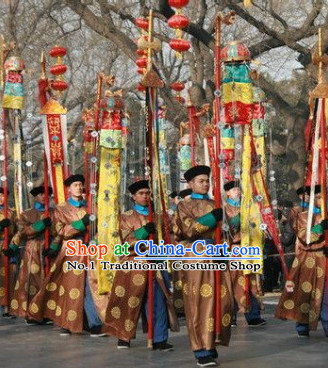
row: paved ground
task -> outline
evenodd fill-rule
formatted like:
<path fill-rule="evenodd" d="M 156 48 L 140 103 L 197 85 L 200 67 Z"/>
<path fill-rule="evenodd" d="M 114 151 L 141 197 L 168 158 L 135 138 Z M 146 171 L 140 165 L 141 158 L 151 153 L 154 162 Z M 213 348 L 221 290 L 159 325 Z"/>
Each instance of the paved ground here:
<path fill-rule="evenodd" d="M 175 351 L 167 353 L 154 352 L 146 348 L 146 336 L 140 332 L 132 344 L 132 349 L 123 351 L 116 349 L 116 340 L 110 337 L 100 338 L 91 338 L 87 335 L 61 337 L 58 332 L 58 328 L 50 326 L 25 326 L 22 319 L 10 321 L 0 318 L 0 368 L 42 368 L 47 366 L 52 368 L 117 367 L 176 367 L 181 368 L 196 367 L 195 362 L 189 348 L 185 326 L 181 326 L 181 332 L 171 335 L 170 340 L 175 346 Z M 266 311 L 264 315 L 268 322 L 267 326 L 256 328 L 247 328 L 242 315 L 239 316 L 238 327 L 233 329 L 231 343 L 228 348 L 219 347 L 220 367 L 229 368 L 268 368 L 272 367 L 291 368 L 307 368 L 312 367 L 319 368 L 328 367 L 328 338 L 325 338 L 321 327 L 316 332 L 312 333 L 310 339 L 298 339 L 295 333 L 293 322 L 280 321 L 273 318 L 273 312 L 278 296 L 265 296 Z"/>

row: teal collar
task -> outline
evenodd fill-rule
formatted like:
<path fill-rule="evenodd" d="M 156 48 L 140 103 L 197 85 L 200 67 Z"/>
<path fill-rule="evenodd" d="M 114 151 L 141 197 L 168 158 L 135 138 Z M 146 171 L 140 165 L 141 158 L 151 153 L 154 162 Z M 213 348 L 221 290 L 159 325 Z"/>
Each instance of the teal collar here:
<path fill-rule="evenodd" d="M 228 204 L 234 207 L 240 207 L 240 200 L 233 200 L 232 198 L 228 198 L 227 201 Z"/>
<path fill-rule="evenodd" d="M 191 198 L 194 199 L 204 199 L 208 200 L 209 198 L 208 194 L 201 194 L 192 192 L 191 194 Z"/>
<path fill-rule="evenodd" d="M 80 207 L 84 207 L 86 206 L 86 202 L 83 198 L 81 201 L 77 201 L 70 197 L 68 200 L 68 203 L 75 207 L 80 208 Z"/>
<path fill-rule="evenodd" d="M 313 209 L 313 214 L 321 214 L 321 209 L 317 207 L 314 206 Z"/>
<path fill-rule="evenodd" d="M 34 208 L 39 211 L 44 212 L 45 210 L 45 206 L 39 202 L 35 202 L 34 204 Z"/>
<path fill-rule="evenodd" d="M 134 210 L 140 214 L 147 216 L 149 215 L 149 210 L 148 206 L 142 206 L 138 204 L 134 204 Z"/>
<path fill-rule="evenodd" d="M 303 208 L 309 208 L 309 203 L 308 202 L 300 201 L 300 206 Z"/>
<path fill-rule="evenodd" d="M 4 209 L 4 205 L 0 205 L 0 209 L 3 210 Z"/>

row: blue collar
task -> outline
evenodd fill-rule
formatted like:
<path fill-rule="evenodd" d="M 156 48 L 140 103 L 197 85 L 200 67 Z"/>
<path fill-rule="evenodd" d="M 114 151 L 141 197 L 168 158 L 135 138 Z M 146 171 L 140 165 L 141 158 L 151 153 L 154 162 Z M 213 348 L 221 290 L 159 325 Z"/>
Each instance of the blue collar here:
<path fill-rule="evenodd" d="M 4 205 L 0 205 L 0 209 L 3 210 L 4 209 Z"/>
<path fill-rule="evenodd" d="M 138 204 L 134 204 L 134 210 L 140 214 L 147 216 L 149 215 L 149 210 L 148 206 L 143 206 Z"/>
<path fill-rule="evenodd" d="M 227 201 L 226 202 L 230 205 L 234 207 L 240 207 L 240 200 L 234 200 L 231 198 L 227 198 Z"/>
<path fill-rule="evenodd" d="M 204 199 L 208 200 L 209 198 L 208 194 L 201 194 L 192 192 L 191 194 L 191 198 L 194 199 Z"/>
<path fill-rule="evenodd" d="M 309 203 L 308 202 L 300 201 L 300 204 L 299 205 L 303 208 L 309 208 Z"/>
<path fill-rule="evenodd" d="M 45 210 L 45 206 L 39 202 L 35 202 L 34 205 L 34 207 L 36 210 L 44 212 Z"/>
<path fill-rule="evenodd" d="M 84 207 L 86 206 L 86 202 L 83 198 L 81 201 L 77 201 L 70 197 L 68 200 L 68 203 L 75 207 L 79 208 L 80 207 Z"/>
<path fill-rule="evenodd" d="M 313 214 L 321 214 L 321 209 L 317 207 L 314 206 L 313 209 Z"/>

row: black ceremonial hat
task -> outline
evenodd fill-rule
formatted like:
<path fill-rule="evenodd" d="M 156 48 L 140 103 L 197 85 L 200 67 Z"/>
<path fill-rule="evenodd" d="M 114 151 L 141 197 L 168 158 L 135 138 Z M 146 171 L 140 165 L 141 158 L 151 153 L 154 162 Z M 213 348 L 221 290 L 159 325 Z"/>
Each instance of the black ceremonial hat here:
<path fill-rule="evenodd" d="M 42 184 L 42 186 L 40 186 L 33 188 L 30 192 L 31 195 L 35 197 L 36 196 L 41 193 L 45 193 L 45 188 Z M 51 187 L 48 187 L 49 195 L 52 195 L 53 191 Z"/>
<path fill-rule="evenodd" d="M 314 195 L 315 194 L 321 193 L 321 185 L 315 185 L 314 191 Z"/>
<path fill-rule="evenodd" d="M 135 194 L 138 190 L 146 188 L 146 189 L 150 189 L 149 186 L 149 181 L 147 180 L 140 180 L 131 184 L 128 188 L 131 194 Z"/>
<path fill-rule="evenodd" d="M 191 168 L 184 173 L 184 177 L 187 182 L 191 181 L 194 178 L 199 175 L 208 175 L 209 177 L 211 170 L 209 166 L 203 165 L 199 165 Z"/>
<path fill-rule="evenodd" d="M 84 185 L 85 180 L 84 176 L 80 174 L 76 174 L 74 175 L 70 175 L 66 180 L 65 178 L 64 185 L 67 187 L 71 185 L 72 183 L 77 182 L 82 182 Z"/>
<path fill-rule="evenodd" d="M 225 191 L 229 191 L 231 189 L 235 187 L 239 187 L 239 182 L 235 181 L 230 181 L 225 184 L 224 185 L 224 189 Z"/>
<path fill-rule="evenodd" d="M 308 193 L 308 188 L 310 187 L 306 187 L 302 186 L 300 187 L 296 190 L 296 194 L 298 195 L 302 195 L 303 194 Z"/>
<path fill-rule="evenodd" d="M 184 198 L 192 193 L 192 189 L 188 188 L 189 189 L 185 189 L 179 192 L 179 197 L 183 199 Z"/>
<path fill-rule="evenodd" d="M 174 191 L 170 193 L 169 197 L 173 199 L 174 198 L 178 196 L 178 195 L 177 191 Z"/>

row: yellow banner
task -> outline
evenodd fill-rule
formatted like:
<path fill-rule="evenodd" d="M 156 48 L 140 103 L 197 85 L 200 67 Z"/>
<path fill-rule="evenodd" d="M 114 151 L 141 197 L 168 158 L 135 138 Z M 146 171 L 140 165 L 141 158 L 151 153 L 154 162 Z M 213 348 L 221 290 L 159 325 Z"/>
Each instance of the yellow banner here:
<path fill-rule="evenodd" d="M 99 189 L 98 196 L 98 244 L 107 244 L 109 247 L 109 253 L 104 257 L 104 261 L 108 261 L 112 263 L 116 262 L 114 255 L 114 245 L 121 243 L 119 232 L 120 191 L 120 180 L 121 176 L 120 163 L 121 149 L 116 149 L 100 147 Z M 98 260 L 97 273 L 98 271 L 98 292 L 101 294 L 110 293 L 115 273 L 115 271 L 103 270 Z"/>
<path fill-rule="evenodd" d="M 252 84 L 248 83 L 247 83 L 228 82 L 230 83 L 225 83 L 222 85 L 223 89 L 222 96 L 223 94 L 223 103 L 240 102 L 246 104 L 252 104 L 253 102 L 253 93 Z"/>

